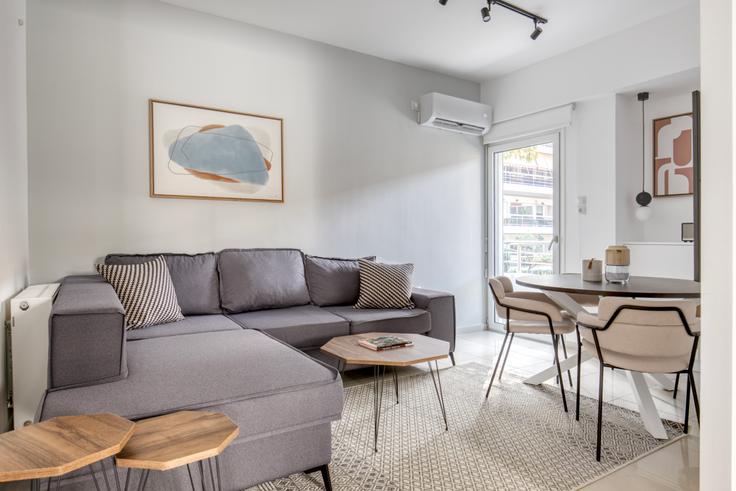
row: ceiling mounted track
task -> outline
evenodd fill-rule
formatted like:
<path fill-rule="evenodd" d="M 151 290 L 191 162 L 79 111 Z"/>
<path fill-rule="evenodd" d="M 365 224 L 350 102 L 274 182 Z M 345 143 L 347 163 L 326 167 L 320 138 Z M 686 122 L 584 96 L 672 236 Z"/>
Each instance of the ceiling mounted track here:
<path fill-rule="evenodd" d="M 484 22 L 489 22 L 491 19 L 491 12 L 494 5 L 501 7 L 528 18 L 533 21 L 534 27 L 530 37 L 535 41 L 543 31 L 541 25 L 548 23 L 547 19 L 522 8 L 503 0 L 486 0 L 486 5 L 481 10 L 481 17 Z M 448 0 L 438 0 L 441 5 L 446 5 Z"/>

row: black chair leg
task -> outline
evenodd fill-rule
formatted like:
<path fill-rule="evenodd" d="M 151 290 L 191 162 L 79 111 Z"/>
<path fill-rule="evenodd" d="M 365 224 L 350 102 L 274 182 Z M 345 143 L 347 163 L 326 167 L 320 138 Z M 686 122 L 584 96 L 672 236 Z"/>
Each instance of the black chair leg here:
<path fill-rule="evenodd" d="M 599 463 L 601 459 L 602 420 L 603 404 L 603 391 L 604 367 L 602 361 L 599 368 L 599 380 L 598 403 L 597 437 L 596 454 L 596 459 Z"/>
<path fill-rule="evenodd" d="M 700 423 L 699 408 L 699 400 L 697 394 L 696 386 L 694 377 L 692 371 L 689 371 L 688 376 L 689 383 L 692 388 L 693 396 L 693 400 L 696 412 L 696 416 L 699 424 Z"/>
<path fill-rule="evenodd" d="M 562 346 L 564 358 L 567 359 L 568 355 L 564 338 L 564 335 L 558 335 L 559 338 Z M 573 379 L 572 381 L 572 376 L 569 370 L 567 371 L 570 387 L 571 389 L 574 388 Z"/>
<path fill-rule="evenodd" d="M 511 335 L 504 357 L 498 377 L 499 382 L 501 381 L 503 372 L 504 372 L 505 367 L 507 359 L 508 358 L 512 343 L 513 343 L 515 333 L 511 333 Z"/>
<path fill-rule="evenodd" d="M 577 344 L 577 380 L 576 403 L 576 421 L 579 421 L 580 405 L 580 395 L 581 373 L 581 357 L 582 345 L 580 341 L 580 335 L 578 330 L 576 328 Z"/>
<path fill-rule="evenodd" d="M 555 362 L 557 368 L 559 384 L 563 403 L 564 410 L 567 414 L 568 410 L 564 386 L 560 364 L 559 360 L 558 351 L 558 337 L 553 334 L 552 336 L 553 342 Z"/>
<path fill-rule="evenodd" d="M 506 344 L 507 339 L 509 335 L 508 330 L 505 335 L 503 340 L 501 349 L 499 352 L 498 356 L 487 391 L 485 397 L 488 398 L 498 367 L 502 357 L 503 357 L 504 351 Z"/>
<path fill-rule="evenodd" d="M 690 399 L 691 387 L 689 382 L 691 378 L 688 373 L 688 382 L 686 390 L 685 412 L 684 419 L 684 427 L 683 431 L 686 435 L 688 433 L 689 423 L 689 415 Z"/>
<path fill-rule="evenodd" d="M 676 399 L 677 397 L 678 390 L 680 378 L 680 373 L 677 373 L 674 387 L 673 392 L 673 399 Z"/>
<path fill-rule="evenodd" d="M 450 361 L 451 359 L 452 366 L 456 366 L 456 364 L 454 354 L 452 351 L 450 354 L 449 352 Z"/>

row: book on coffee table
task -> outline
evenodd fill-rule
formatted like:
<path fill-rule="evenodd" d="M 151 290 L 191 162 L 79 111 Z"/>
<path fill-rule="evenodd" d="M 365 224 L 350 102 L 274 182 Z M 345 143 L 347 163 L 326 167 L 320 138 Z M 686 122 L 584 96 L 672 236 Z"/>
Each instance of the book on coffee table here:
<path fill-rule="evenodd" d="M 378 337 L 363 339 L 359 340 L 359 345 L 375 351 L 381 351 L 383 350 L 399 348 L 411 346 L 413 343 L 409 340 L 400 337 L 392 336 L 378 336 Z"/>

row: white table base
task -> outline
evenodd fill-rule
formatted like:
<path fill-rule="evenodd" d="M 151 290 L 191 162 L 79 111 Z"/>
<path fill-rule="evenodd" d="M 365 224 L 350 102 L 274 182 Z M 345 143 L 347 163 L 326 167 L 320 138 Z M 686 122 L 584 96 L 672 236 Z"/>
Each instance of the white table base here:
<path fill-rule="evenodd" d="M 656 438 L 664 440 L 668 438 L 660 417 L 655 405 L 643 373 L 626 371 L 627 377 L 634 393 L 639 409 L 640 416 L 647 431 Z M 566 293 L 545 291 L 546 295 L 567 311 L 574 315 L 585 309 Z M 526 379 L 524 383 L 532 385 L 538 385 L 557 376 L 557 369 L 555 365 Z M 563 372 L 577 367 L 577 352 L 565 360 L 560 360 L 560 367 Z M 666 390 L 672 390 L 673 384 L 666 375 L 651 374 Z M 595 357 L 590 353 L 583 351 L 581 357 L 581 363 Z"/>

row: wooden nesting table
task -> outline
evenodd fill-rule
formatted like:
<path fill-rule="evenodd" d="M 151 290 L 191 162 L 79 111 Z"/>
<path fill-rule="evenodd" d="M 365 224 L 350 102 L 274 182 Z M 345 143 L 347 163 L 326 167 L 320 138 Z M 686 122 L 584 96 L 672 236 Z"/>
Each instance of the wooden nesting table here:
<path fill-rule="evenodd" d="M 141 474 L 138 480 L 138 490 L 144 490 L 150 471 L 166 471 L 186 465 L 190 483 L 193 491 L 197 489 L 192 471 L 192 464 L 198 464 L 200 489 L 207 490 L 210 480 L 212 490 L 222 490 L 222 480 L 219 456 L 239 434 L 239 427 L 223 414 L 203 411 L 182 411 L 162 416 L 151 418 L 137 422 L 134 434 L 125 447 L 117 456 L 117 467 L 128 468 L 125 480 L 125 490 L 131 483 L 131 469 L 141 469 Z M 205 467 L 209 467 L 208 477 Z"/>
<path fill-rule="evenodd" d="M 340 370 L 346 365 L 367 365 L 373 367 L 374 434 L 374 452 L 377 452 L 377 445 L 380 422 L 386 366 L 391 366 L 397 405 L 399 402 L 399 386 L 396 367 L 404 367 L 427 362 L 438 399 L 446 431 L 448 427 L 445 405 L 437 360 L 449 357 L 449 343 L 444 341 L 417 334 L 375 333 L 369 333 L 335 337 L 321 347 L 321 350 L 332 355 L 340 360 Z M 359 340 L 377 337 L 378 336 L 397 336 L 412 341 L 413 346 L 379 351 L 374 351 L 358 344 Z"/>
<path fill-rule="evenodd" d="M 133 434 L 135 423 L 116 415 L 108 413 L 86 415 L 57 417 L 37 424 L 27 426 L 14 431 L 0 434 L 0 482 L 10 482 L 26 480 L 32 480 L 32 489 L 40 489 L 41 480 L 48 479 L 47 488 L 51 489 L 52 481 L 58 489 L 62 476 L 88 466 L 98 489 L 100 488 L 94 465 L 99 462 L 107 489 L 111 489 L 105 464 L 106 459 L 114 457 L 126 444 Z M 112 461 L 113 473 L 117 480 L 117 474 Z"/>

